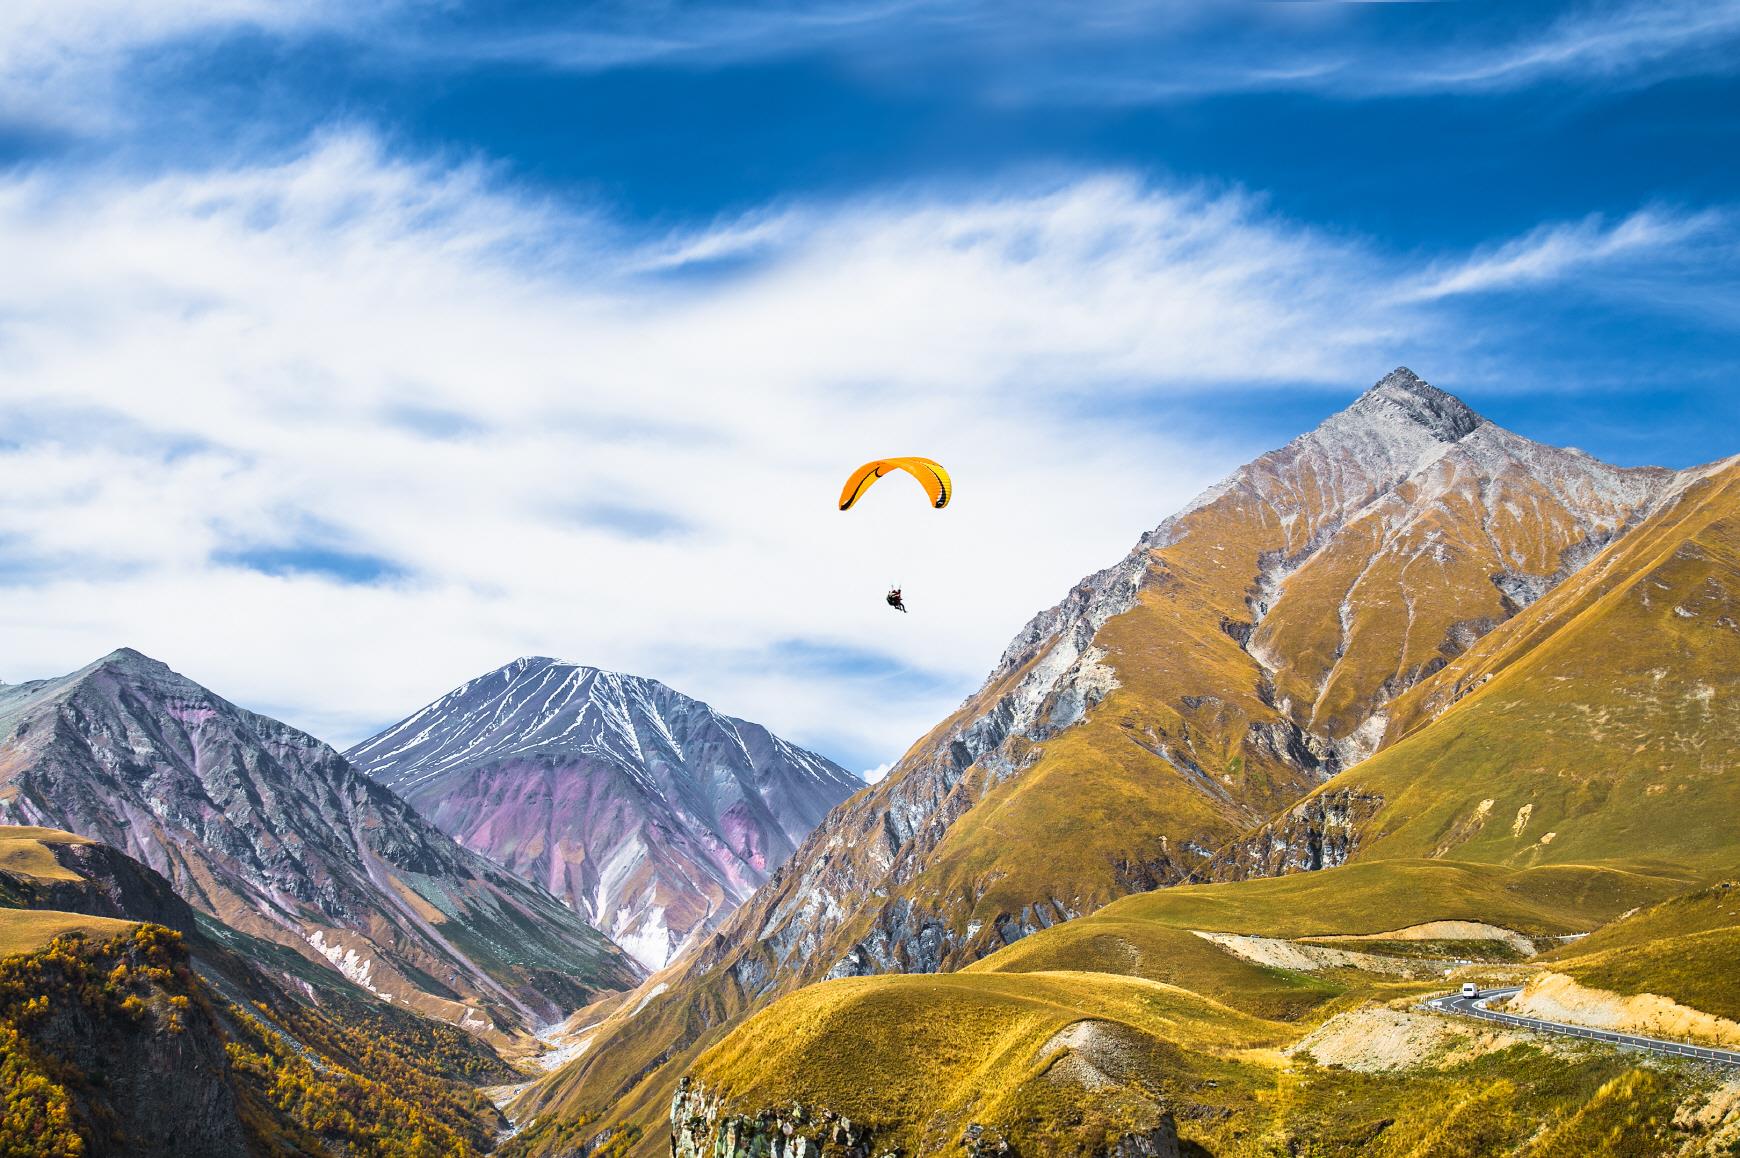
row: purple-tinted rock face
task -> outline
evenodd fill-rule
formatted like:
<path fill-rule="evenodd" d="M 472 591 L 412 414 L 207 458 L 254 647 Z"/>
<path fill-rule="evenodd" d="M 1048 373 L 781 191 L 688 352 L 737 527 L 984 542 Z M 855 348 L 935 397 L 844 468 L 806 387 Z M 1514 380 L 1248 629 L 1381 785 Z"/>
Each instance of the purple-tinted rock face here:
<path fill-rule="evenodd" d="M 468 683 L 347 753 L 356 766 L 400 793 L 455 839 L 561 895 L 650 969 L 664 966 L 690 937 L 708 928 L 760 885 L 833 806 L 864 785 L 855 775 L 750 723 L 728 717 L 657 682 L 543 658 L 523 658 Z"/>
<path fill-rule="evenodd" d="M 43 825 L 70 831 L 122 850 L 160 872 L 188 902 L 245 933 L 287 946 L 383 998 L 487 1034 L 522 1031 L 566 1014 L 602 989 L 632 986 L 640 972 L 633 962 L 551 895 L 456 844 L 392 792 L 361 775 L 332 748 L 280 722 L 243 710 L 137 652 L 121 650 L 65 678 L 0 687 L 0 823 Z"/>

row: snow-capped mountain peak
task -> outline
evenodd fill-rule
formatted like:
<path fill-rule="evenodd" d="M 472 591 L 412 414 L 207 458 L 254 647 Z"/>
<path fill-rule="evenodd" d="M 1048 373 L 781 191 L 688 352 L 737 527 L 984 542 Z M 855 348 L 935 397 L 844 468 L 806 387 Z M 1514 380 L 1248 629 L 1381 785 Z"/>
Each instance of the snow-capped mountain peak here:
<path fill-rule="evenodd" d="M 660 967 L 696 931 L 708 928 L 760 884 L 833 805 L 863 786 L 859 778 L 749 722 L 728 717 L 656 680 L 540 656 L 520 658 L 462 685 L 348 753 L 351 760 L 379 781 L 400 791 L 460 842 L 546 884 L 650 967 Z"/>

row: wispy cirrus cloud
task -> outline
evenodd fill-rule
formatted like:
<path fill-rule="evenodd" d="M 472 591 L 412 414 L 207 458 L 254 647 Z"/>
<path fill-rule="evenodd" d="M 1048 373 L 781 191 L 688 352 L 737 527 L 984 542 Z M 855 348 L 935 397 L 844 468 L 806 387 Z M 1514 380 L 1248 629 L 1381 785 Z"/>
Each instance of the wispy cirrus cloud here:
<path fill-rule="evenodd" d="M 999 100 L 1038 103 L 1055 100 L 1145 104 L 1252 90 L 1320 92 L 1351 100 L 1430 93 L 1503 91 L 1546 82 L 1620 84 L 1736 68 L 1740 0 L 1610 0 L 1541 7 L 1519 21 L 1502 23 L 1447 18 L 1413 24 L 1374 14 L 1379 5 L 1280 2 L 1064 4 L 1041 0 L 1018 3 L 844 0 L 813 5 L 696 3 L 670 7 L 602 6 L 567 12 L 484 35 L 448 36 L 439 24 L 423 26 L 414 51 L 478 62 L 509 62 L 590 73 L 650 65 L 712 67 L 801 55 L 829 54 L 873 70 L 890 61 L 951 59 L 968 64 L 964 75 Z"/>
<path fill-rule="evenodd" d="M 335 0 L 122 0 L 9 0 L 0 6 L 0 125 L 8 121 L 34 128 L 89 131 L 105 127 L 116 114 L 126 87 L 123 77 L 139 58 L 179 47 L 196 49 L 236 33 L 255 32 L 281 39 L 326 30 L 354 35 L 415 7 L 413 0 L 388 0 L 376 5 L 357 5 Z"/>
<path fill-rule="evenodd" d="M 1420 301 L 1509 290 L 1551 282 L 1579 273 L 1619 270 L 1636 261 L 1647 265 L 1701 256 L 1706 251 L 1694 243 L 1711 242 L 1731 253 L 1735 242 L 1735 220 L 1731 212 L 1712 210 L 1693 212 L 1645 209 L 1611 224 L 1596 215 L 1579 222 L 1547 224 L 1520 238 L 1483 249 L 1463 259 L 1428 269 L 1402 294 L 1411 300 Z"/>
<path fill-rule="evenodd" d="M 0 180 L 0 495 L 0 619 L 10 679 L 64 671 L 123 642 L 144 648 L 246 701 L 344 742 L 517 653 L 549 653 L 653 675 L 869 767 L 893 755 L 969 691 L 1018 625 L 1255 447 L 1183 435 L 1129 417 L 1168 395 L 1319 385 L 1326 407 L 1405 358 L 1429 373 L 1466 343 L 1442 304 L 1528 279 L 1545 285 L 1697 246 L 1697 217 L 1656 210 L 1613 228 L 1581 222 L 1443 260 L 1427 280 L 1371 244 L 1283 219 L 1246 194 L 1089 173 L 1040 182 L 897 188 L 839 201 L 790 201 L 699 228 L 662 233 L 517 189 L 488 167 L 393 155 L 368 133 L 338 133 L 287 159 L 136 180 L 121 174 L 16 173 Z M 955 467 L 960 493 L 948 512 L 931 512 L 896 485 L 843 517 L 833 504 L 842 473 L 868 456 L 928 452 Z M 891 618 L 879 600 L 887 582 L 905 583 L 916 614 Z"/>
<path fill-rule="evenodd" d="M 1651 0 L 1642 2 L 1600 4 L 1567 12 L 1541 29 L 1511 41 L 1447 52 L 1398 79 L 1397 88 L 1426 91 L 1480 90 L 1514 88 L 1553 78 L 1580 78 L 1607 82 L 1656 79 L 1664 75 L 1736 70 L 1735 44 L 1740 41 L 1740 3 L 1735 0 Z"/>
<path fill-rule="evenodd" d="M 100 135 L 132 117 L 179 110 L 193 121 L 223 120 L 224 106 L 207 107 L 198 84 L 180 86 L 177 60 L 196 78 L 242 36 L 253 35 L 279 46 L 304 46 L 324 36 L 351 77 L 407 73 L 438 79 L 488 67 L 593 74 L 635 69 L 711 70 L 802 58 L 828 60 L 862 82 L 941 87 L 988 105 L 1161 104 L 1236 93 L 1312 93 L 1347 100 L 1505 92 L 1542 84 L 1621 87 L 1686 75 L 1733 72 L 1740 57 L 1740 0 L 1604 0 L 1543 7 L 1514 20 L 1396 20 L 1373 11 L 1388 5 L 1192 1 L 1082 5 L 1046 0 L 827 0 L 815 4 L 694 2 L 672 4 L 502 5 L 422 0 L 360 5 L 328 0 L 164 0 L 143 6 L 119 0 L 18 0 L 0 7 L 0 124 Z M 137 74 L 154 66 L 164 72 L 141 84 Z M 316 93 L 292 99 L 318 104 Z"/>

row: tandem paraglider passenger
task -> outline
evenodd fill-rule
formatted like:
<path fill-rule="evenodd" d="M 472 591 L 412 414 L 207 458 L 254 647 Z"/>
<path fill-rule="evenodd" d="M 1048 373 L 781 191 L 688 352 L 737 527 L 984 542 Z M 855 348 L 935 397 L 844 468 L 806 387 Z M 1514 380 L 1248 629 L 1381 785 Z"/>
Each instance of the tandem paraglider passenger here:
<path fill-rule="evenodd" d="M 888 605 L 904 613 L 908 611 L 904 605 L 901 589 L 896 587 L 890 589 L 886 597 L 886 601 Z"/>

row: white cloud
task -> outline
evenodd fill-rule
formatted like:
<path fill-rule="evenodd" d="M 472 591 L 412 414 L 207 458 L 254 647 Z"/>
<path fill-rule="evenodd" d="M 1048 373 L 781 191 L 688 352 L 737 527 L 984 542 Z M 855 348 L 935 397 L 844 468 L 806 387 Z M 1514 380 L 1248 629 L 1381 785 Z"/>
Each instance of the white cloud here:
<path fill-rule="evenodd" d="M 1592 267 L 1612 266 L 1633 260 L 1652 260 L 1682 250 L 1690 241 L 1727 231 L 1732 225 L 1730 215 L 1715 210 L 1688 214 L 1644 209 L 1611 225 L 1596 216 L 1577 223 L 1546 225 L 1521 238 L 1473 254 L 1447 266 L 1427 270 L 1404 295 L 1418 301 L 1497 291 L 1553 281 Z"/>
<path fill-rule="evenodd" d="M 200 39 L 251 30 L 283 37 L 329 27 L 357 31 L 403 6 L 395 0 L 375 4 L 365 19 L 361 7 L 338 0 L 105 0 L 8 0 L 0 6 L 0 121 L 15 120 L 41 126 L 88 128 L 107 120 L 115 110 L 117 77 L 137 55 Z"/>
<path fill-rule="evenodd" d="M 1566 15 L 1540 31 L 1507 44 L 1446 53 L 1396 78 L 1396 88 L 1425 90 L 1494 89 L 1518 87 L 1549 78 L 1576 77 L 1610 80 L 1639 76 L 1732 70 L 1735 64 L 1734 41 L 1740 38 L 1740 0 L 1638 0 L 1623 4 L 1596 4 Z"/>
<path fill-rule="evenodd" d="M 997 99 L 1024 103 L 1052 99 L 1147 104 L 1238 91 L 1320 91 L 1354 99 L 1434 92 L 1500 91 L 1549 81 L 1624 83 L 1734 69 L 1740 29 L 1740 0 L 1598 0 L 1524 22 L 1516 32 L 1496 37 L 1487 30 L 1502 23 L 1464 21 L 1461 36 L 1445 36 L 1442 24 L 1418 25 L 1359 3 L 1153 3 L 1081 4 L 842 0 L 824 4 L 710 4 L 587 9 L 536 27 L 456 37 L 429 28 L 411 51 L 469 60 L 514 61 L 581 73 L 654 64 L 709 67 L 802 54 L 831 53 L 869 70 L 910 68 L 915 54 L 948 53 L 963 78 L 977 77 Z"/>
<path fill-rule="evenodd" d="M 646 674 L 864 765 L 895 755 L 974 687 L 1017 627 L 1253 448 L 1178 434 L 1139 419 L 1144 400 L 1173 391 L 1316 381 L 1352 389 L 1437 342 L 1431 301 L 1408 301 L 1405 277 L 1363 246 L 1289 225 L 1240 195 L 1161 189 L 1114 176 L 999 191 L 911 191 L 829 205 L 788 205 L 692 235 L 638 238 L 597 215 L 525 198 L 477 168 L 393 159 L 366 135 L 343 135 L 281 165 L 181 174 L 146 183 L 15 175 L 0 184 L 0 549 L 0 650 L 9 680 L 64 672 L 122 643 L 157 655 L 227 695 L 344 743 L 472 676 L 522 653 L 550 654 Z M 959 496 L 939 513 L 893 478 L 847 515 L 834 509 L 841 477 L 862 459 L 889 453 L 930 453 L 955 469 Z M 890 615 L 879 598 L 886 582 L 905 586 L 913 614 Z"/>

